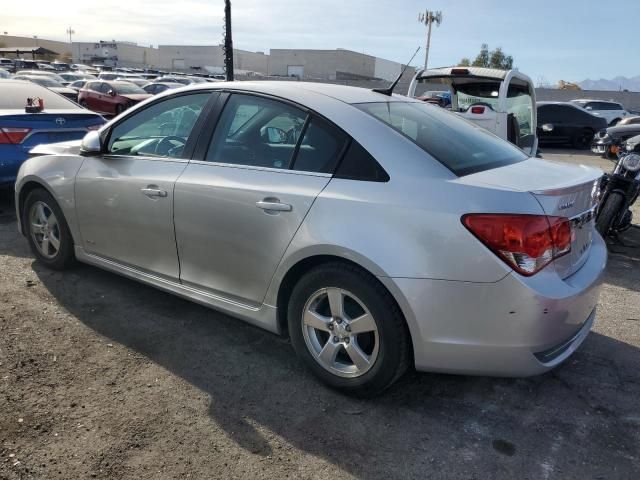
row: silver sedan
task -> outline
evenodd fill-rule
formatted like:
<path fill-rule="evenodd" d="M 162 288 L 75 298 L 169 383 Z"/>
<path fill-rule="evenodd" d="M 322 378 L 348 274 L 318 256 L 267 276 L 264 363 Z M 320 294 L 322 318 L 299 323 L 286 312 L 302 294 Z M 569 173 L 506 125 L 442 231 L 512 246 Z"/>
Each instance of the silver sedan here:
<path fill-rule="evenodd" d="M 297 354 L 318 377 L 331 386 L 357 395 L 374 395 L 393 383 L 410 367 L 424 371 L 515 376 L 539 374 L 561 363 L 579 347 L 593 325 L 600 281 L 607 259 L 605 244 L 594 228 L 593 216 L 600 171 L 530 158 L 516 147 L 442 109 L 409 98 L 350 87 L 297 82 L 244 82 L 195 85 L 165 92 L 134 107 L 78 143 L 42 147 L 21 167 L 15 189 L 20 228 L 40 263 L 55 269 L 67 268 L 76 260 L 104 268 L 225 312 L 276 333 L 288 335 Z"/>

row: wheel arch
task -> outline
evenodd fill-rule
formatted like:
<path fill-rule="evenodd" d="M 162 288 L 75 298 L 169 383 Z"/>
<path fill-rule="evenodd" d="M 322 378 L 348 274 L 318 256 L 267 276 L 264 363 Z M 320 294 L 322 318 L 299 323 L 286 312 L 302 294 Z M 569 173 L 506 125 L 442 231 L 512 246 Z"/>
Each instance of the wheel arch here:
<path fill-rule="evenodd" d="M 314 268 L 327 263 L 341 263 L 353 266 L 367 273 L 387 291 L 401 312 L 410 335 L 411 357 L 413 363 L 414 318 L 411 313 L 406 310 L 407 301 L 403 298 L 397 298 L 402 295 L 399 289 L 393 288 L 389 281 L 382 281 L 375 272 L 379 267 L 368 268 L 360 262 L 350 258 L 333 253 L 320 253 L 307 256 L 298 260 L 289 267 L 278 284 L 276 300 L 277 330 L 284 335 L 288 335 L 287 316 L 288 305 L 292 291 L 296 284 L 303 275 Z M 387 280 L 392 280 L 388 277 L 383 276 Z"/>
<path fill-rule="evenodd" d="M 34 190 L 39 188 L 46 191 L 55 198 L 56 198 L 55 194 L 50 187 L 40 180 L 32 178 L 28 178 L 23 181 L 17 193 L 16 204 L 17 215 L 19 231 L 23 236 L 26 235 L 22 219 L 24 206 L 27 196 Z"/>

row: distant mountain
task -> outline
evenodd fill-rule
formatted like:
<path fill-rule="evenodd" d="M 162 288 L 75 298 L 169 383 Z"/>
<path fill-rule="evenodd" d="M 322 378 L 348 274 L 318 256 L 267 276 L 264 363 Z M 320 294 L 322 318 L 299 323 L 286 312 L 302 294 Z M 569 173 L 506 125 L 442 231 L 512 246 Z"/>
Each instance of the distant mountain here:
<path fill-rule="evenodd" d="M 594 80 L 588 79 L 578 83 L 583 90 L 597 90 L 614 91 L 627 90 L 636 92 L 640 92 L 640 74 L 639 76 L 630 77 L 630 78 L 619 76 L 609 80 L 605 79 Z"/>

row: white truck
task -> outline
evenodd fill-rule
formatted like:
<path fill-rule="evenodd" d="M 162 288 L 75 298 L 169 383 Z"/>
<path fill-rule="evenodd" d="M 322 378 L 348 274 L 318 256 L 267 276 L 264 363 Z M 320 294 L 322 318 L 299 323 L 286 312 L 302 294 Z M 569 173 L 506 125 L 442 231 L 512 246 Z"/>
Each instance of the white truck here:
<path fill-rule="evenodd" d="M 537 124 L 535 90 L 531 79 L 517 70 L 503 70 L 475 67 L 447 67 L 427 70 L 418 70 L 409 87 L 408 96 L 415 97 L 418 84 L 438 85 L 445 85 L 451 93 L 451 110 L 502 138 L 511 142 L 530 155 L 535 156 L 537 152 L 538 142 L 536 131 Z"/>

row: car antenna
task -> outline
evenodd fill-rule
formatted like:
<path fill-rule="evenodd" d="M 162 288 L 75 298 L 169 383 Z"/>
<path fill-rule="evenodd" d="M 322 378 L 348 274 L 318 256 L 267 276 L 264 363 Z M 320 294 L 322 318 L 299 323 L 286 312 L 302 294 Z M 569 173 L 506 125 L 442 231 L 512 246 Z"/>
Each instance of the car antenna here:
<path fill-rule="evenodd" d="M 372 89 L 372 91 L 386 95 L 391 96 L 395 87 L 396 87 L 409 65 L 413 60 L 421 47 L 418 47 L 409 61 L 404 67 L 399 75 L 389 87 L 385 88 L 378 88 Z"/>

